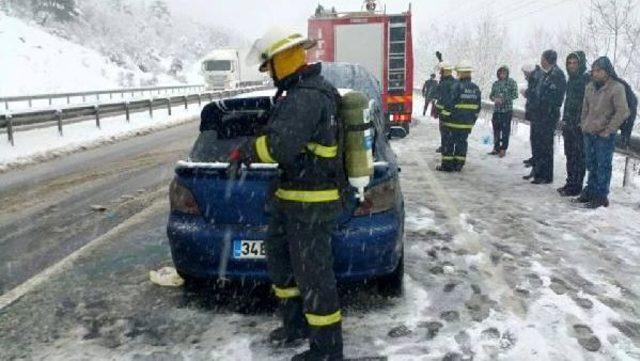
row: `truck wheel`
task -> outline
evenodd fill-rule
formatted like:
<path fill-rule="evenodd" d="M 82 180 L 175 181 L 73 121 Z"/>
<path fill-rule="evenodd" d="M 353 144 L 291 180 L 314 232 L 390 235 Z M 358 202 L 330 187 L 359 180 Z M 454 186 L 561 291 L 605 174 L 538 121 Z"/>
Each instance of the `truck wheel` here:
<path fill-rule="evenodd" d="M 408 136 L 409 133 L 410 135 L 410 123 L 402 123 L 402 128 L 404 128 Z"/>
<path fill-rule="evenodd" d="M 402 296 L 403 292 L 404 264 L 404 251 L 402 251 L 401 257 L 395 270 L 390 274 L 380 277 L 376 280 L 378 292 L 381 296 L 386 297 L 398 297 Z"/>

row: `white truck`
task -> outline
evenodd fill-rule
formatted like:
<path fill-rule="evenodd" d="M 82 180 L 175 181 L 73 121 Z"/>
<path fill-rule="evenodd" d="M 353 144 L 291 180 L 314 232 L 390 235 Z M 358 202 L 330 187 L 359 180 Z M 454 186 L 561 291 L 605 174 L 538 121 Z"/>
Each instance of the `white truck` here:
<path fill-rule="evenodd" d="M 239 86 L 241 79 L 241 68 L 239 51 L 235 49 L 218 49 L 213 51 L 201 60 L 201 74 L 203 75 L 207 89 L 212 90 L 220 90 L 233 89 Z"/>

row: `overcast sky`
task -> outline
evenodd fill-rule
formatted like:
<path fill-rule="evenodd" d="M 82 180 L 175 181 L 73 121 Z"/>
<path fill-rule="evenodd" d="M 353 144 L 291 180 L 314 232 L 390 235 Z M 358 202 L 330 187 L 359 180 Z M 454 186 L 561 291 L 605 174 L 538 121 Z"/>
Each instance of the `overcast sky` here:
<path fill-rule="evenodd" d="M 546 27 L 557 28 L 561 31 L 567 28 L 566 24 L 575 24 L 579 20 L 581 12 L 588 7 L 589 0 L 413 0 L 389 0 L 380 2 L 386 4 L 387 12 L 397 12 L 406 11 L 412 2 L 414 25 L 417 31 L 427 29 L 431 24 L 441 22 L 448 17 L 462 23 L 472 21 L 483 13 L 490 12 L 495 14 L 507 24 L 514 39 L 523 39 L 536 27 Z M 259 35 L 272 24 L 280 24 L 296 28 L 306 34 L 306 22 L 319 3 L 328 8 L 335 6 L 338 11 L 354 11 L 360 9 L 363 0 L 189 0 L 169 0 L 172 11 L 185 13 L 207 23 L 215 23 L 234 30 L 251 40 Z"/>

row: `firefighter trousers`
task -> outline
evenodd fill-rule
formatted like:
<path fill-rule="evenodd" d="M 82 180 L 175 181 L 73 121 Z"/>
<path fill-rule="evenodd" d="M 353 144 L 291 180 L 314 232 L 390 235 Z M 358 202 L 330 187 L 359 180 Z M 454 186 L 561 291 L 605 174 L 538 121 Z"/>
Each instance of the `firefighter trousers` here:
<path fill-rule="evenodd" d="M 276 296 L 280 301 L 280 311 L 285 332 L 293 334 L 309 330 L 311 352 L 318 354 L 332 356 L 342 355 L 342 341 L 341 316 L 334 272 L 331 239 L 341 207 L 340 202 L 318 203 L 302 203 L 277 200 L 272 208 L 266 246 L 268 270 Z"/>
<path fill-rule="evenodd" d="M 456 129 L 448 127 L 443 127 L 444 133 L 444 140 L 442 156 L 442 167 L 446 170 L 453 170 L 458 171 L 462 169 L 466 161 L 466 157 L 468 148 L 468 137 L 471 131 L 464 129 Z"/>

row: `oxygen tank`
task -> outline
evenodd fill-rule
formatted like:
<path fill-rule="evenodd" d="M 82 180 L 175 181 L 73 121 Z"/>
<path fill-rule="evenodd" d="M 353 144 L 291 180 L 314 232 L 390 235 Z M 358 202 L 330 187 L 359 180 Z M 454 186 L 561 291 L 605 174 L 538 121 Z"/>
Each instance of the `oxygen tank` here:
<path fill-rule="evenodd" d="M 373 156 L 372 152 L 373 140 L 373 126 L 371 122 L 371 117 L 369 103 L 367 98 L 362 92 L 352 91 L 342 97 L 339 114 L 345 125 L 345 164 L 347 177 L 350 184 L 357 189 L 357 194 L 360 201 L 364 201 L 364 192 L 365 188 L 369 183 L 373 174 Z"/>

